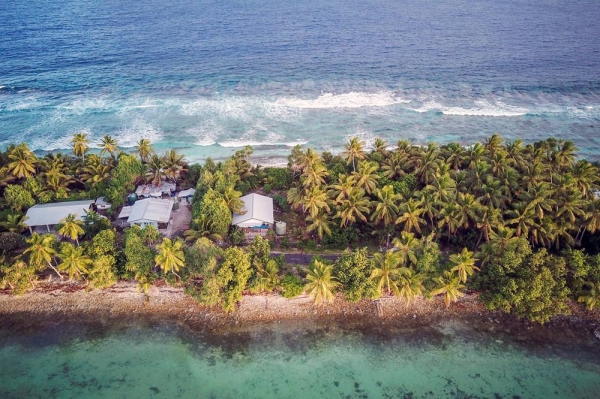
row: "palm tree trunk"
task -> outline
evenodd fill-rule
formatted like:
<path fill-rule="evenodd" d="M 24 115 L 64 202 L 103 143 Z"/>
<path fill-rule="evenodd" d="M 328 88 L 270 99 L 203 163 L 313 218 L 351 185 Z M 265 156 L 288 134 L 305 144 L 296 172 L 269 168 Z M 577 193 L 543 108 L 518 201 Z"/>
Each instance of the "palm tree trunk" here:
<path fill-rule="evenodd" d="M 62 276 L 54 266 L 49 262 L 48 261 L 48 266 L 54 270 L 61 280 L 63 280 L 63 277 Z"/>

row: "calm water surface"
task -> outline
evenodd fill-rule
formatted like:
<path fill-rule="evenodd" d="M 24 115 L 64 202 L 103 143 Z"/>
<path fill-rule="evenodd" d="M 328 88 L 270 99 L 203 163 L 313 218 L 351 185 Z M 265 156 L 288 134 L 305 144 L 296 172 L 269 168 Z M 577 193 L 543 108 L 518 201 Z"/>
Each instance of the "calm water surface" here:
<path fill-rule="evenodd" d="M 130 398 L 134 397 L 181 398 L 471 398 L 597 398 L 600 391 L 600 349 L 596 343 L 574 341 L 567 344 L 543 343 L 513 338 L 497 333 L 482 332 L 463 324 L 447 321 L 435 326 L 402 330 L 388 330 L 378 336 L 365 330 L 341 330 L 333 327 L 302 327 L 283 324 L 221 333 L 217 336 L 191 334 L 183 328 L 168 324 L 140 325 L 132 324 L 115 327 L 52 326 L 20 334 L 3 333 L 0 350 L 0 396 L 4 398 L 58 398 L 81 397 Z"/>

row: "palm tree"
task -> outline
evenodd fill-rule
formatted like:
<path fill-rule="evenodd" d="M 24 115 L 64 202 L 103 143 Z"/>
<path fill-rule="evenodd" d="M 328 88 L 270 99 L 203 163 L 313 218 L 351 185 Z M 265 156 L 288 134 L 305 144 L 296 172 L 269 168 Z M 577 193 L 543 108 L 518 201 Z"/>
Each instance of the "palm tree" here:
<path fill-rule="evenodd" d="M 213 241 L 220 241 L 223 239 L 222 235 L 213 232 L 213 225 L 214 221 L 206 217 L 202 216 L 193 220 L 194 228 L 184 231 L 185 240 L 189 242 L 196 241 L 201 238 L 205 237 Z"/>
<path fill-rule="evenodd" d="M 307 191 L 302 201 L 302 207 L 304 214 L 308 213 L 313 218 L 323 210 L 329 212 L 330 210 L 327 194 L 318 187 L 314 186 L 310 191 Z"/>
<path fill-rule="evenodd" d="M 34 153 L 30 150 L 25 143 L 23 143 L 11 149 L 8 153 L 9 162 L 7 165 L 8 172 L 17 179 L 25 179 L 36 174 L 36 166 L 38 162 L 37 158 Z"/>
<path fill-rule="evenodd" d="M 460 279 L 462 283 L 466 282 L 468 276 L 471 276 L 475 270 L 479 271 L 480 269 L 474 265 L 476 260 L 477 260 L 473 253 L 464 247 L 460 254 L 454 254 L 449 257 L 450 261 L 453 266 L 450 270 L 453 272 L 457 272 Z"/>
<path fill-rule="evenodd" d="M 332 275 L 333 265 L 326 265 L 318 260 L 313 260 L 312 265 L 308 268 L 307 277 L 308 282 L 305 286 L 305 290 L 309 296 L 314 298 L 314 304 L 320 304 L 324 302 L 332 303 L 335 297 L 335 291 L 340 284 Z"/>
<path fill-rule="evenodd" d="M 55 174 L 46 179 L 46 188 L 42 192 L 50 195 L 55 198 L 68 198 L 69 186 L 70 184 L 75 182 L 75 180 L 69 176 L 61 175 L 57 175 Z"/>
<path fill-rule="evenodd" d="M 270 293 L 275 289 L 279 287 L 280 281 L 278 274 L 279 271 L 277 266 L 277 262 L 273 259 L 272 259 L 267 262 L 264 268 L 259 261 L 256 265 L 256 276 L 257 274 L 256 283 L 254 290 L 256 292 L 265 292 Z"/>
<path fill-rule="evenodd" d="M 365 195 L 364 189 L 353 189 L 349 194 L 348 198 L 342 201 L 338 207 L 337 215 L 335 216 L 341 218 L 340 226 L 343 227 L 351 223 L 355 223 L 359 219 L 366 223 L 367 219 L 365 213 L 369 213 L 369 207 L 370 201 Z"/>
<path fill-rule="evenodd" d="M 377 185 L 377 181 L 380 177 L 376 172 L 378 171 L 379 167 L 376 162 L 362 161 L 358 163 L 358 172 L 353 172 L 352 176 L 354 177 L 355 187 L 363 189 L 369 194 L 376 189 Z"/>
<path fill-rule="evenodd" d="M 25 221 L 29 218 L 23 214 L 19 213 L 12 213 L 7 215 L 7 220 L 0 223 L 0 226 L 10 232 L 21 233 L 27 228 Z"/>
<path fill-rule="evenodd" d="M 454 236 L 457 230 L 460 226 L 458 216 L 459 209 L 458 205 L 454 202 L 448 202 L 440 211 L 438 217 L 438 222 L 437 224 L 438 228 L 442 228 L 446 226 L 448 230 L 448 236 Z"/>
<path fill-rule="evenodd" d="M 378 138 L 375 139 L 373 147 L 373 152 L 378 153 L 384 156 L 386 156 L 388 152 L 387 148 L 388 146 L 385 140 L 378 137 Z"/>
<path fill-rule="evenodd" d="M 364 150 L 365 143 L 356 137 L 352 137 L 349 142 L 345 146 L 345 150 L 341 155 L 347 159 L 347 164 L 353 164 L 353 171 L 356 171 L 356 160 L 363 160 L 366 156 Z"/>
<path fill-rule="evenodd" d="M 58 231 L 61 236 L 71 239 L 76 241 L 76 242 L 79 247 L 78 237 L 84 234 L 83 223 L 76 214 L 69 214 L 59 222 L 62 226 Z"/>
<path fill-rule="evenodd" d="M 398 295 L 400 298 L 404 298 L 407 307 L 417 296 L 423 295 L 423 287 L 422 276 L 415 273 L 410 269 L 404 273 L 400 274 L 396 283 L 399 289 L 398 291 Z"/>
<path fill-rule="evenodd" d="M 460 290 L 464 289 L 464 285 L 462 285 L 458 276 L 456 276 L 451 272 L 445 271 L 442 277 L 435 279 L 437 286 L 431 293 L 433 296 L 444 294 L 444 302 L 447 308 L 449 307 L 451 302 L 457 302 L 459 297 L 465 296 Z"/>
<path fill-rule="evenodd" d="M 168 238 L 164 238 L 161 244 L 160 243 L 157 247 L 158 252 L 155 258 L 155 262 L 163 271 L 166 275 L 169 271 L 178 276 L 176 272 L 178 272 L 180 268 L 185 266 L 185 258 L 183 250 L 183 241 L 179 239 L 172 241 Z"/>
<path fill-rule="evenodd" d="M 345 174 L 339 174 L 337 183 L 330 186 L 331 187 L 328 191 L 328 195 L 337 203 L 341 203 L 343 200 L 347 199 L 350 193 L 355 187 L 355 183 L 353 177 Z"/>
<path fill-rule="evenodd" d="M 406 174 L 411 167 L 411 163 L 407 154 L 405 153 L 392 153 L 385 158 L 383 162 L 382 167 L 383 175 L 389 179 L 393 180 L 401 177 Z"/>
<path fill-rule="evenodd" d="M 85 165 L 82 169 L 81 180 L 86 183 L 93 187 L 97 186 L 110 178 L 111 166 L 105 164 L 103 160 L 98 156 L 94 154 L 88 156 L 86 160 Z"/>
<path fill-rule="evenodd" d="M 309 167 L 307 167 L 301 175 L 302 185 L 307 188 L 318 187 L 325 183 L 325 179 L 329 174 L 325 166 L 319 162 L 313 164 Z"/>
<path fill-rule="evenodd" d="M 101 140 L 100 146 L 99 147 L 101 148 L 100 155 L 102 156 L 107 152 L 109 153 L 112 159 L 116 162 L 116 158 L 115 153 L 116 155 L 119 151 L 116 140 L 111 136 L 109 135 L 105 135 Z"/>
<path fill-rule="evenodd" d="M 414 233 L 405 232 L 401 232 L 401 238 L 395 237 L 392 242 L 394 249 L 397 249 L 400 256 L 401 263 L 405 265 L 409 264 L 411 262 L 416 265 L 417 259 L 416 254 L 421 245 L 420 240 L 416 239 Z"/>
<path fill-rule="evenodd" d="M 400 205 L 399 213 L 399 217 L 396 219 L 395 224 L 403 224 L 403 231 L 410 232 L 414 230 L 421 234 L 421 225 L 425 225 L 426 223 L 424 219 L 420 217 L 424 211 L 421 205 L 420 201 L 411 198 L 406 202 Z"/>
<path fill-rule="evenodd" d="M 307 232 L 316 232 L 320 240 L 322 240 L 324 234 L 331 235 L 331 229 L 329 223 L 330 221 L 328 215 L 322 212 L 313 217 L 309 215 L 305 220 L 310 223 L 307 227 Z"/>
<path fill-rule="evenodd" d="M 385 226 L 393 223 L 397 216 L 399 209 L 396 203 L 398 201 L 399 197 L 394 191 L 393 185 L 387 185 L 380 189 L 376 189 L 375 194 L 378 199 L 371 202 L 371 206 L 375 208 L 371 216 L 371 221 L 378 225 L 381 221 Z"/>
<path fill-rule="evenodd" d="M 378 252 L 373 255 L 373 269 L 370 278 L 376 281 L 377 289 L 380 294 L 384 288 L 386 292 L 400 295 L 400 289 L 396 281 L 402 276 L 411 276 L 411 271 L 409 268 L 401 266 L 401 254 L 392 250 L 388 250 L 383 254 Z"/>
<path fill-rule="evenodd" d="M 153 152 L 153 149 L 150 140 L 143 138 L 138 141 L 138 142 L 135 148 L 138 153 L 140 157 L 140 159 L 143 163 L 147 162 Z"/>
<path fill-rule="evenodd" d="M 50 234 L 41 235 L 36 232 L 34 232 L 27 242 L 30 246 L 24 250 L 23 254 L 30 253 L 30 261 L 36 268 L 40 269 L 46 265 L 56 272 L 60 279 L 62 279 L 62 277 L 56 268 L 52 264 L 51 262 L 57 251 L 53 247 L 55 240 L 55 236 Z"/>
<path fill-rule="evenodd" d="M 243 211 L 244 203 L 240 198 L 243 194 L 241 192 L 236 190 L 233 186 L 228 186 L 225 190 L 223 194 L 223 198 L 228 207 L 231 212 L 238 214 L 242 214 L 246 212 Z"/>
<path fill-rule="evenodd" d="M 162 183 L 162 179 L 164 163 L 164 159 L 155 154 L 153 154 L 148 162 L 146 166 L 147 170 L 146 176 L 147 176 L 154 186 L 160 186 Z"/>
<path fill-rule="evenodd" d="M 165 154 L 164 158 L 164 171 L 167 177 L 176 182 L 179 180 L 181 173 L 187 171 L 187 165 L 184 160 L 185 156 L 180 154 L 176 150 L 172 149 Z"/>
<path fill-rule="evenodd" d="M 524 202 L 518 202 L 513 205 L 514 209 L 508 211 L 507 215 L 510 219 L 506 221 L 506 225 L 516 225 L 515 232 L 517 237 L 524 235 L 526 238 L 529 234 L 529 229 L 536 224 L 534 219 L 535 215 L 532 207 L 528 204 Z"/>
<path fill-rule="evenodd" d="M 89 148 L 89 144 L 90 142 L 87 136 L 87 134 L 82 132 L 82 133 L 75 134 L 71 141 L 72 146 L 74 155 L 83 159 L 85 158 L 85 154 Z"/>
<path fill-rule="evenodd" d="M 70 281 L 74 278 L 84 278 L 84 275 L 89 273 L 88 266 L 90 266 L 93 262 L 89 256 L 85 255 L 83 247 L 76 247 L 67 242 L 61 245 L 61 249 L 58 256 L 61 262 L 58 266 L 58 270 L 63 271 L 67 271 Z"/>
<path fill-rule="evenodd" d="M 586 283 L 585 285 L 589 287 L 583 294 L 578 297 L 578 302 L 585 303 L 588 310 L 592 310 L 600 304 L 600 281 L 595 283 Z"/>

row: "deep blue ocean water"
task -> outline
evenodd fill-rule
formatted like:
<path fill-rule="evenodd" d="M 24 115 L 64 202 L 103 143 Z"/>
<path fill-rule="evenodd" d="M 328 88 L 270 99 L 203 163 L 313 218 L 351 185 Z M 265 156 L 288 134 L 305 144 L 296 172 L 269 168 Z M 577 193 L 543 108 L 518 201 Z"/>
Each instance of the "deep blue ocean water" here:
<path fill-rule="evenodd" d="M 339 151 L 347 137 L 358 136 L 369 142 L 380 136 L 392 145 L 402 138 L 419 145 L 429 141 L 473 143 L 496 132 L 508 139 L 522 138 L 529 142 L 552 136 L 574 140 L 584 157 L 600 161 L 600 3 L 596 0 L 417 0 L 395 1 L 371 0 L 244 0 L 222 1 L 194 0 L 30 0 L 0 1 L 0 147 L 23 140 L 39 152 L 68 148 L 72 134 L 85 130 L 96 143 L 102 135 L 112 134 L 122 146 L 130 148 L 143 136 L 154 141 L 157 150 L 175 146 L 193 161 L 226 157 L 244 144 L 253 144 L 259 162 L 276 162 L 287 155 L 292 145 L 300 143 L 322 150 Z"/>

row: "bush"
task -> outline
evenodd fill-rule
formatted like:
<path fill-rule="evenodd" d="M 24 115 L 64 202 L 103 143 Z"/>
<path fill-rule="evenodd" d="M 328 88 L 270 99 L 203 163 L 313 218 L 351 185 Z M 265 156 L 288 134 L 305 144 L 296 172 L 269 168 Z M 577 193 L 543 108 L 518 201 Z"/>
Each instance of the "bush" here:
<path fill-rule="evenodd" d="M 265 194 L 269 194 L 272 190 L 272 189 L 271 185 L 267 183 L 263 186 L 263 190 Z"/>
<path fill-rule="evenodd" d="M 282 296 L 289 299 L 295 297 L 299 295 L 303 292 L 304 285 L 299 277 L 295 275 L 288 274 L 282 279 L 281 284 L 283 291 Z"/>
<path fill-rule="evenodd" d="M 24 247 L 26 243 L 24 237 L 18 233 L 10 232 L 0 233 L 0 251 L 9 252 L 18 248 Z"/>

